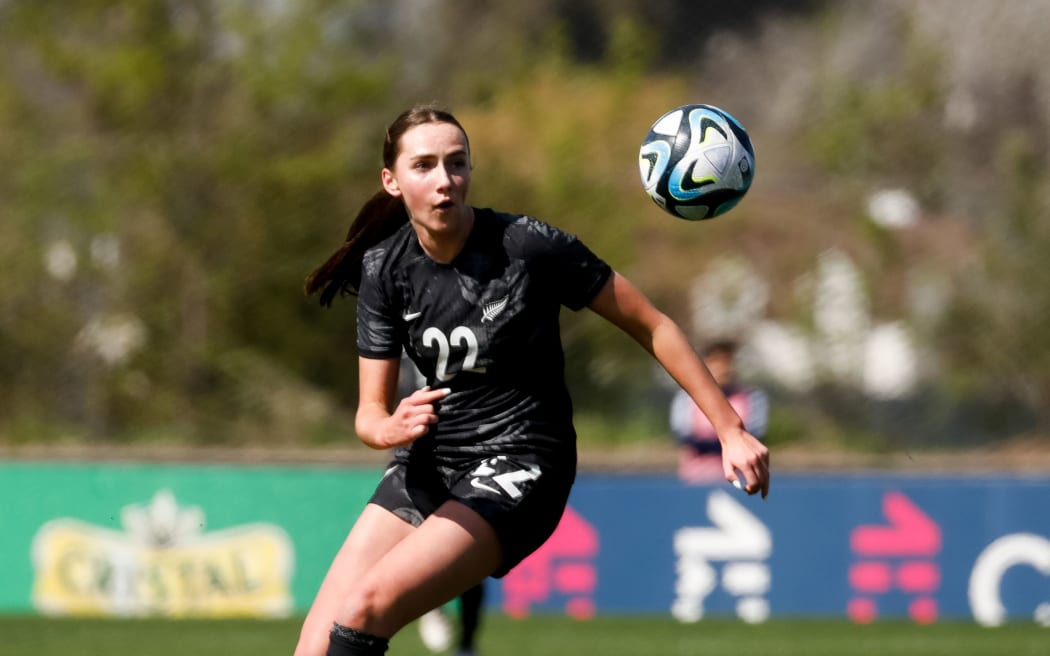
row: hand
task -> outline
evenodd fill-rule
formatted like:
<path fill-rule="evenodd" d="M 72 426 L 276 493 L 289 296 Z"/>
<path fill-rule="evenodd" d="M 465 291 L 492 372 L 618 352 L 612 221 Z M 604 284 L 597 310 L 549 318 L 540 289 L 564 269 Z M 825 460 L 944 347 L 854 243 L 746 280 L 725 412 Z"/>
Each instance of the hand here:
<path fill-rule="evenodd" d="M 760 491 L 763 499 L 768 495 L 770 479 L 768 448 L 742 428 L 737 428 L 722 436 L 723 468 L 726 480 L 732 482 L 739 480 L 738 470 L 743 474 L 744 480 L 740 481 L 745 491 L 750 495 Z"/>
<path fill-rule="evenodd" d="M 436 423 L 438 419 L 434 403 L 447 396 L 451 391 L 447 388 L 433 390 L 428 387 L 424 387 L 401 400 L 396 408 L 389 418 L 386 433 L 385 446 L 390 447 L 404 446 L 418 439 L 427 433 L 430 425 Z"/>

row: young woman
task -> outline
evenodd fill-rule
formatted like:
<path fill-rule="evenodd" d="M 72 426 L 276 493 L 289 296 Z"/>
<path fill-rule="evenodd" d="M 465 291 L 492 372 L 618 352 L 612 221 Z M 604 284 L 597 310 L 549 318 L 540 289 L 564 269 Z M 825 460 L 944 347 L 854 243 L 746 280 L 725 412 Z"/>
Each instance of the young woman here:
<path fill-rule="evenodd" d="M 307 294 L 318 292 L 325 306 L 340 292 L 356 293 L 360 394 L 355 426 L 359 438 L 373 449 L 396 449 L 392 462 L 334 559 L 304 623 L 296 656 L 365 656 L 385 653 L 389 638 L 410 622 L 492 576 L 501 577 L 550 537 L 564 509 L 576 470 L 575 435 L 559 331 L 559 308 L 590 308 L 632 337 L 650 352 L 706 413 L 722 441 L 725 477 L 732 481 L 742 474 L 747 493 L 769 493 L 768 450 L 749 433 L 677 325 L 650 304 L 643 294 L 573 237 L 533 218 L 471 207 L 466 201 L 472 170 L 467 133 L 450 113 L 424 105 L 407 110 L 388 127 L 383 150 L 382 190 L 365 204 L 351 226 L 346 243 L 306 280 Z M 402 349 L 431 384 L 397 402 L 397 387 Z"/>

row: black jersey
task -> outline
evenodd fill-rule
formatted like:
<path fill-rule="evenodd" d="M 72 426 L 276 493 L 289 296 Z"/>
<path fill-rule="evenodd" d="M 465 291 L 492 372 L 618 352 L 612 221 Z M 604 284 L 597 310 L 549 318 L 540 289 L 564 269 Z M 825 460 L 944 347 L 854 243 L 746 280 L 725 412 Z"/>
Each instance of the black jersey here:
<path fill-rule="evenodd" d="M 474 226 L 461 252 L 450 264 L 437 263 L 424 253 L 410 224 L 372 248 L 364 256 L 357 308 L 358 351 L 365 358 L 400 358 L 403 348 L 432 387 L 448 387 L 452 392 L 438 404 L 438 421 L 425 436 L 408 447 L 414 456 L 429 453 L 446 462 L 463 462 L 492 454 L 535 454 L 545 458 L 575 449 L 572 409 L 564 377 L 564 358 L 560 337 L 559 314 L 562 305 L 578 311 L 590 303 L 611 274 L 611 268 L 573 236 L 532 218 L 476 208 Z"/>

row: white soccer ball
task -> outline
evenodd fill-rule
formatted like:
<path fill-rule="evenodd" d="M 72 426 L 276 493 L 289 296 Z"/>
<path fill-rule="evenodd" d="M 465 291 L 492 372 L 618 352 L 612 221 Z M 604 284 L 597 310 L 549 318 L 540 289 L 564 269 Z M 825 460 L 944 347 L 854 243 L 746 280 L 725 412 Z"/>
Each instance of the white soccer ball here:
<path fill-rule="evenodd" d="M 688 220 L 709 219 L 729 211 L 741 200 L 751 186 L 755 169 L 754 149 L 747 131 L 732 115 L 716 107 L 702 104 L 691 104 L 675 108 L 662 116 L 652 125 L 641 146 L 639 154 L 640 175 L 645 190 L 655 203 L 674 216 Z"/>

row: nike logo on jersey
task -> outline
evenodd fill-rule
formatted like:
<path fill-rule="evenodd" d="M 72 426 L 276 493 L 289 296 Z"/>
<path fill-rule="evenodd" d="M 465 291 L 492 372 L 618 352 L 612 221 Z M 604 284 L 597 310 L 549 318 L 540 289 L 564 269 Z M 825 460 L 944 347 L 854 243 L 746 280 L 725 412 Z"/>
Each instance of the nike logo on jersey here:
<path fill-rule="evenodd" d="M 422 315 L 422 311 L 418 311 L 414 312 L 407 312 L 403 314 L 403 319 L 407 322 L 412 321 Z"/>
<path fill-rule="evenodd" d="M 508 303 L 508 297 L 504 297 L 493 302 L 487 303 L 482 307 L 483 311 L 482 322 L 491 321 L 505 309 Z"/>

